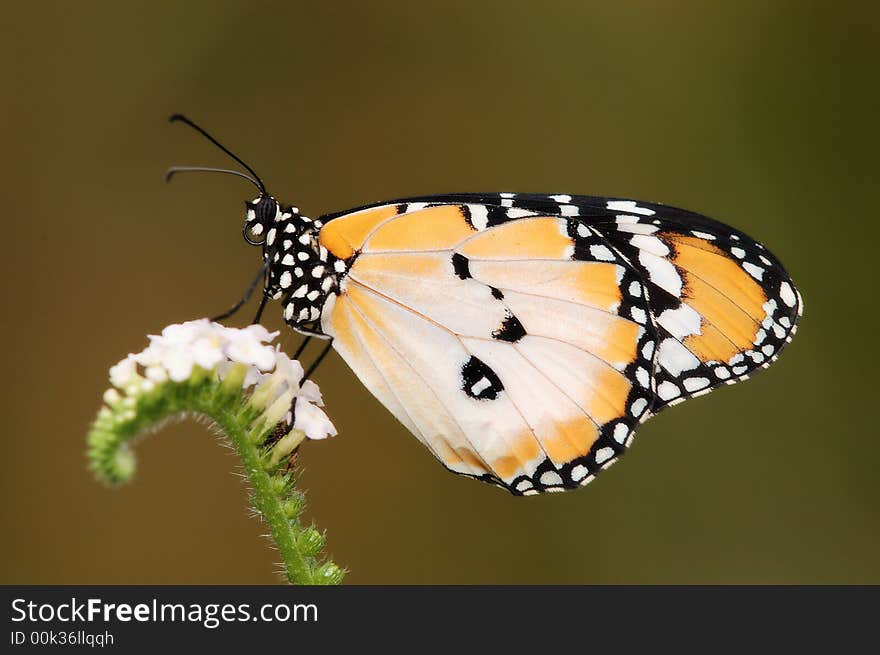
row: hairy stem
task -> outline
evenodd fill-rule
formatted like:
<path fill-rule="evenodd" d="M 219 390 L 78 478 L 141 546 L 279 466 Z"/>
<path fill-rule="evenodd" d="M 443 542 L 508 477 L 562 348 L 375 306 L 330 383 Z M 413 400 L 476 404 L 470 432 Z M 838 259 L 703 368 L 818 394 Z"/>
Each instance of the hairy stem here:
<path fill-rule="evenodd" d="M 210 418 L 231 442 L 243 464 L 252 492 L 251 500 L 255 509 L 270 527 L 272 537 L 281 555 L 288 581 L 293 584 L 339 584 L 344 573 L 335 563 L 319 559 L 325 541 L 324 536 L 312 526 L 302 527 L 299 518 L 305 506 L 305 495 L 295 488 L 296 476 L 286 469 L 288 451 L 278 452 L 283 443 L 263 444 L 275 425 L 268 425 L 262 413 L 241 390 L 241 376 L 229 375 L 222 382 L 205 370 L 181 383 L 165 382 L 148 391 L 143 390 L 121 397 L 111 392 L 106 399 L 109 405 L 100 411 L 88 435 L 88 452 L 89 466 L 99 480 L 112 486 L 128 482 L 134 473 L 135 461 L 130 445 L 132 440 L 171 417 L 191 413 Z M 295 434 L 283 440 L 286 448 L 300 439 Z"/>

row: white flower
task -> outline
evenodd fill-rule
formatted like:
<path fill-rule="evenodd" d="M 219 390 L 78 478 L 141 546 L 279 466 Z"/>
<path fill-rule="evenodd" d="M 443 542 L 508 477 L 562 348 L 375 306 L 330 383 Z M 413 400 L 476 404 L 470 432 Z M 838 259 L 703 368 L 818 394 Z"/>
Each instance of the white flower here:
<path fill-rule="evenodd" d="M 273 340 L 278 332 L 270 333 L 259 325 L 251 325 L 244 329 L 222 328 L 226 341 L 223 349 L 227 357 L 234 361 L 256 366 L 261 371 L 271 371 L 275 364 L 275 354 L 273 349 L 262 342 Z"/>
<path fill-rule="evenodd" d="M 160 383 L 165 382 L 168 378 L 167 371 L 162 367 L 158 365 L 153 365 L 151 366 L 147 366 L 145 370 L 145 376 L 150 380 L 156 383 Z"/>
<path fill-rule="evenodd" d="M 222 350 L 222 341 L 219 336 L 215 334 L 201 336 L 194 341 L 191 349 L 194 361 L 198 365 L 206 369 L 212 369 L 224 360 L 224 354 Z"/>
<path fill-rule="evenodd" d="M 325 413 L 321 409 L 310 402 L 307 398 L 301 396 L 296 398 L 294 428 L 303 431 L 308 439 L 323 439 L 329 436 L 336 436 L 337 430 Z"/>
<path fill-rule="evenodd" d="M 110 369 L 109 374 L 111 383 L 116 387 L 120 388 L 124 388 L 137 381 L 139 377 L 137 374 L 137 363 L 130 354 L 129 356 L 122 360 Z"/>
<path fill-rule="evenodd" d="M 324 406 L 321 392 L 317 384 L 310 380 L 306 380 L 302 385 L 299 395 L 305 398 L 320 407 Z"/>
<path fill-rule="evenodd" d="M 275 357 L 275 372 L 285 378 L 289 386 L 294 387 L 299 387 L 302 378 L 304 374 L 303 368 L 299 361 L 290 359 L 285 353 L 280 350 L 280 346 L 276 346 Z M 309 384 L 310 380 L 305 383 Z"/>
<path fill-rule="evenodd" d="M 182 382 L 191 376 L 194 359 L 191 351 L 185 347 L 179 346 L 171 346 L 164 351 L 163 356 L 163 364 L 168 373 L 170 379 L 175 382 Z"/>
<path fill-rule="evenodd" d="M 243 329 L 231 328 L 203 319 L 166 326 L 159 335 L 149 335 L 150 344 L 140 353 L 130 355 L 110 369 L 110 379 L 113 386 L 129 394 L 150 392 L 169 380 L 180 384 L 190 378 L 196 369 L 212 372 L 220 380 L 225 380 L 231 371 L 245 372 L 241 388 L 253 390 L 248 400 L 262 411 L 261 419 L 269 426 L 274 425 L 287 416 L 286 422 L 289 427 L 291 403 L 295 405 L 295 419 L 293 427 L 312 439 L 322 439 L 338 433 L 322 409 L 323 401 L 319 387 L 311 379 L 301 383 L 304 372 L 300 362 L 291 359 L 277 347 L 269 344 L 280 333 L 270 332 L 260 325 L 251 325 Z M 108 403 L 116 403 L 121 397 L 116 389 L 112 389 L 104 396 Z"/>

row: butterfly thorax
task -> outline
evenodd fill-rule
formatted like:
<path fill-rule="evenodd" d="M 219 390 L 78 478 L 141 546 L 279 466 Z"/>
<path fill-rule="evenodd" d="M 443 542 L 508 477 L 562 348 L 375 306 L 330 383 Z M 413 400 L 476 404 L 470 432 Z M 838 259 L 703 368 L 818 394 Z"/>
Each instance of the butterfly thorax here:
<path fill-rule="evenodd" d="M 339 277 L 346 269 L 346 265 L 319 243 L 318 238 L 322 223 L 300 214 L 298 207 L 275 204 L 275 220 L 265 221 L 267 227 L 262 245 L 263 262 L 268 262 L 266 286 L 264 293 L 271 298 L 282 302 L 284 321 L 295 329 L 308 334 L 323 335 L 321 328 L 321 313 L 328 296 L 338 289 Z M 248 222 L 257 222 L 260 208 L 259 199 L 253 203 L 248 203 Z"/>

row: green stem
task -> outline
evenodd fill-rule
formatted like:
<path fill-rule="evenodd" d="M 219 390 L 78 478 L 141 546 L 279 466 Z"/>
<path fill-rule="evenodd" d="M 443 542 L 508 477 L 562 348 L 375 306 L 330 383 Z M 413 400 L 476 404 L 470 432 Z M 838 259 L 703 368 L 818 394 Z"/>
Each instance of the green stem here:
<path fill-rule="evenodd" d="M 253 492 L 253 505 L 270 527 L 272 536 L 282 557 L 288 579 L 293 584 L 315 584 L 313 574 L 298 546 L 297 535 L 281 506 L 282 500 L 274 490 L 272 482 L 250 432 L 242 429 L 235 416 L 226 411 L 218 416 L 212 417 L 230 439 L 243 464 Z"/>
<path fill-rule="evenodd" d="M 268 525 L 283 562 L 287 579 L 291 584 L 338 584 L 345 573 L 332 562 L 318 559 L 326 538 L 313 526 L 303 527 L 298 519 L 305 506 L 305 495 L 294 487 L 295 476 L 276 463 L 281 458 L 263 443 L 274 426 L 267 426 L 260 411 L 242 395 L 240 384 L 228 379 L 224 384 L 205 371 L 181 383 L 166 382 L 147 392 L 141 391 L 117 400 L 111 398 L 110 406 L 100 412 L 89 433 L 88 440 L 89 467 L 101 482 L 116 485 L 129 481 L 134 473 L 135 461 L 130 446 L 132 440 L 170 417 L 184 413 L 196 413 L 212 419 L 231 442 L 242 462 L 252 490 L 252 504 Z"/>

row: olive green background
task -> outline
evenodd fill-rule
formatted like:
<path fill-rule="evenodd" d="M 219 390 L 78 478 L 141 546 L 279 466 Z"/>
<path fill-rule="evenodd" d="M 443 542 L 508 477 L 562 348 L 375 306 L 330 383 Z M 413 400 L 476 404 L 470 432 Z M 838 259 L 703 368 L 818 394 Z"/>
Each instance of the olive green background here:
<path fill-rule="evenodd" d="M 275 195 L 313 215 L 379 200 L 425 193 L 492 190 L 609 194 L 677 204 L 732 223 L 767 244 L 783 260 L 804 294 L 806 309 L 799 334 L 777 364 L 750 381 L 672 409 L 644 425 L 627 457 L 583 491 L 525 499 L 449 474 L 375 401 L 334 353 L 317 376 L 340 436 L 302 448 L 311 517 L 328 532 L 329 551 L 358 583 L 880 583 L 880 443 L 875 415 L 878 133 L 878 12 L 867 3 L 757 2 L 544 2 L 193 3 L 9 3 L 0 29 L 3 237 L 2 537 L 0 583 L 272 583 L 280 580 L 264 526 L 248 515 L 234 456 L 200 424 L 177 423 L 138 444 L 139 473 L 131 486 L 103 489 L 85 471 L 84 437 L 107 385 L 107 368 L 164 325 L 220 312 L 238 298 L 260 262 L 240 236 L 248 184 L 228 176 L 189 176 L 165 186 L 161 175 L 169 164 L 229 165 L 229 161 L 185 127 L 165 122 L 171 112 L 183 111 L 206 125 L 257 168 Z M 280 309 L 272 305 L 267 324 L 280 327 Z M 283 344 L 292 352 L 297 340 L 287 331 Z M 234 323 L 246 324 L 251 306 Z"/>

